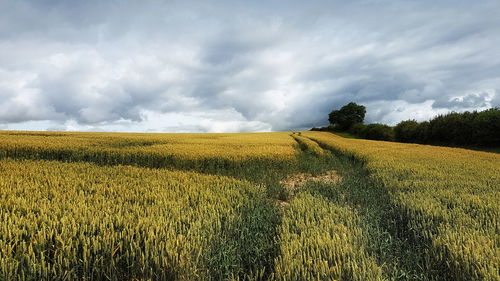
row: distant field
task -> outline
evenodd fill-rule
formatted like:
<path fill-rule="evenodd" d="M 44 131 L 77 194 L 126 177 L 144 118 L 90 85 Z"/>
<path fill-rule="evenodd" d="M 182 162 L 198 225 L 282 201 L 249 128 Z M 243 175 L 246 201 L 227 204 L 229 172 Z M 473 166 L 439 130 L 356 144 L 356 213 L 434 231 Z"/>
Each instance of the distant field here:
<path fill-rule="evenodd" d="M 300 132 L 237 134 L 145 134 L 38 132 L 2 131 L 0 137 L 0 280 L 500 280 L 500 155 L 472 150 L 342 138 L 326 132 Z"/>

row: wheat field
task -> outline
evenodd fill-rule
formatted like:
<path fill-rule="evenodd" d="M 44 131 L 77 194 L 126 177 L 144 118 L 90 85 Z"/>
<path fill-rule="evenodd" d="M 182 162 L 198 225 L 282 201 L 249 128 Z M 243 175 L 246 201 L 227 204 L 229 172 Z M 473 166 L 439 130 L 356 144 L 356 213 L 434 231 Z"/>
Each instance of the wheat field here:
<path fill-rule="evenodd" d="M 235 134 L 151 134 L 105 133 L 31 132 L 2 131 L 0 137 L 0 280 L 500 280 L 500 155 L 454 148 L 349 139 L 322 132 L 249 133 Z"/>

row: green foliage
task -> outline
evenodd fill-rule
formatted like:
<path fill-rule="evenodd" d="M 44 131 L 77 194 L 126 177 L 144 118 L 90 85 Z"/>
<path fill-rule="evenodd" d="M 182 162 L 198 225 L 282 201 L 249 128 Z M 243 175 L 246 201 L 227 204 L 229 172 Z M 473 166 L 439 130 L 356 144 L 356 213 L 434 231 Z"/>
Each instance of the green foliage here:
<path fill-rule="evenodd" d="M 366 128 L 366 125 L 359 123 L 358 124 L 354 124 L 349 130 L 349 134 L 350 133 L 356 136 L 361 137 L 361 136 Z"/>
<path fill-rule="evenodd" d="M 364 134 L 364 138 L 368 139 L 377 140 L 384 140 L 391 141 L 394 139 L 394 135 L 393 128 L 387 125 L 383 124 L 369 124 L 368 126 L 367 124 Z"/>
<path fill-rule="evenodd" d="M 349 132 L 361 138 L 375 140 L 381 140 L 390 141 L 394 140 L 394 132 L 392 127 L 382 124 L 370 124 L 366 125 L 362 124 L 354 124 L 349 131 Z"/>
<path fill-rule="evenodd" d="M 334 134 L 335 134 L 342 137 L 347 138 L 358 139 L 359 137 L 351 133 L 347 132 L 334 132 Z"/>
<path fill-rule="evenodd" d="M 323 127 L 315 127 L 311 128 L 311 131 L 329 131 L 331 132 L 338 131 L 340 130 L 336 127 L 331 125 Z"/>
<path fill-rule="evenodd" d="M 359 105 L 353 102 L 350 102 L 339 110 L 333 110 L 329 115 L 329 120 L 330 124 L 337 126 L 339 130 L 345 130 L 349 129 L 352 125 L 363 122 L 366 112 L 365 106 Z"/>
<path fill-rule="evenodd" d="M 500 146 L 500 109 L 495 108 L 479 112 L 475 111 L 471 112 L 456 113 L 454 112 L 438 116 L 426 122 L 419 123 L 411 120 L 401 122 L 395 128 L 396 141 L 449 145 L 470 146 L 495 147 Z"/>
<path fill-rule="evenodd" d="M 417 121 L 413 120 L 406 120 L 408 121 L 403 121 L 398 124 L 394 127 L 395 140 L 401 142 L 411 142 L 416 140 L 419 139 L 419 124 Z"/>

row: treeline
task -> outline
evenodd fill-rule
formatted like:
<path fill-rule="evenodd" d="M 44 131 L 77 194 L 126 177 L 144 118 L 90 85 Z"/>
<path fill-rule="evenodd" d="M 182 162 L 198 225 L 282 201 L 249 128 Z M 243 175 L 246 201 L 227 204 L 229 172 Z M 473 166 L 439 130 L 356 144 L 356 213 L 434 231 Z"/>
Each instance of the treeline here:
<path fill-rule="evenodd" d="M 500 146 L 500 108 L 493 108 L 488 110 L 478 112 L 478 111 L 458 113 L 454 112 L 435 117 L 429 121 L 422 122 L 418 122 L 414 120 L 409 120 L 401 122 L 394 127 L 394 137 L 396 141 L 405 142 L 411 142 L 427 144 L 436 144 L 468 146 L 480 146 L 489 147 Z"/>
<path fill-rule="evenodd" d="M 393 127 L 383 124 L 367 124 L 359 123 L 353 124 L 347 129 L 340 130 L 338 124 L 332 124 L 331 126 L 319 128 L 314 128 L 311 130 L 330 131 L 344 131 L 360 138 L 379 140 L 438 145 L 490 147 L 500 147 L 500 108 L 493 108 L 487 110 L 458 113 L 454 112 L 437 116 L 428 121 L 418 122 L 415 120 L 409 120 L 403 121 Z"/>

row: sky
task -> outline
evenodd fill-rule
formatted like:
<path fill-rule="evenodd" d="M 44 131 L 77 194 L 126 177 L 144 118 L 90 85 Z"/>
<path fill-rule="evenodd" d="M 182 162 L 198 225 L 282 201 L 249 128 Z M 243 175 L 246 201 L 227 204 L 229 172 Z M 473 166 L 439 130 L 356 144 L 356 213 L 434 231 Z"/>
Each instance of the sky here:
<path fill-rule="evenodd" d="M 327 125 L 328 113 L 352 101 L 367 106 L 366 123 L 382 123 L 393 125 L 408 119 L 425 120 L 450 111 L 480 110 L 500 106 L 500 0 L 431 0 L 285 1 L 251 1 L 207 0 L 203 1 L 51 0 L 0 0 L 0 130 L 15 130 L 165 132 L 250 132 L 298 130 Z"/>

